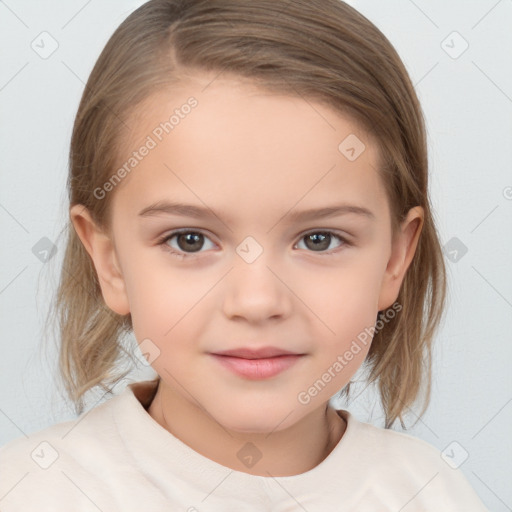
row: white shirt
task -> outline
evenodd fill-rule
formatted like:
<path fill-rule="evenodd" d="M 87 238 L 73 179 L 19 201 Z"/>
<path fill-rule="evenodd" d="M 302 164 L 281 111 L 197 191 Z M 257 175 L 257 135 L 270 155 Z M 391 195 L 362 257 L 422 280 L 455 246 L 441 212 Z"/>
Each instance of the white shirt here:
<path fill-rule="evenodd" d="M 131 384 L 122 392 L 79 416 L 76 420 L 59 423 L 29 436 L 13 440 L 0 448 L 0 511 L 5 512 L 51 511 L 82 512 L 149 511 L 218 512 L 273 511 L 328 512 L 332 511 L 383 512 L 482 512 L 487 510 L 460 470 L 450 467 L 436 448 L 424 441 L 406 434 L 360 422 L 346 410 L 337 411 L 348 423 L 344 435 L 328 456 L 313 469 L 298 475 L 278 477 L 252 475 L 225 467 L 200 454 L 174 436 L 153 419 L 146 410 L 154 395 L 158 379 Z"/>

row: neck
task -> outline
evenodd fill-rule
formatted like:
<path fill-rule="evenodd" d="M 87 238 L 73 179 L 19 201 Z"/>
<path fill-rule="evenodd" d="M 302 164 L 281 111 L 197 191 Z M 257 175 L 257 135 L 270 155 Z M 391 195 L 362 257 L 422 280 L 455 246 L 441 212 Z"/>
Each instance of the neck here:
<path fill-rule="evenodd" d="M 327 404 L 313 411 L 296 423 L 286 429 L 269 432 L 241 432 L 228 429 L 215 420 L 205 409 L 193 405 L 172 392 L 160 381 L 156 394 L 148 409 L 150 416 L 174 436 L 198 453 L 222 465 L 238 471 L 261 476 L 290 476 L 300 474 L 312 469 L 322 462 L 331 452 L 341 439 L 346 429 L 345 421 Z M 253 465 L 247 461 L 254 461 L 256 457 L 257 462 Z"/>

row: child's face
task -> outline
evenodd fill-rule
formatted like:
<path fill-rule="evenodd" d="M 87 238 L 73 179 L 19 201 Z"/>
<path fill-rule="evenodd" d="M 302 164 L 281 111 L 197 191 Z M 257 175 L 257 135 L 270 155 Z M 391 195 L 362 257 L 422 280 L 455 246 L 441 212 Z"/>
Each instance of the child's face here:
<path fill-rule="evenodd" d="M 203 79 L 151 97 L 128 123 L 136 135 L 127 141 L 119 168 L 137 151 L 140 159 L 113 193 L 113 230 L 116 253 L 110 252 L 105 238 L 94 256 L 106 304 L 120 314 L 131 314 L 135 334 L 170 393 L 193 406 L 200 406 L 222 425 L 233 430 L 258 432 L 285 429 L 328 401 L 331 396 L 343 388 L 363 362 L 370 347 L 369 329 L 375 324 L 378 311 L 390 307 L 396 299 L 403 275 L 415 249 L 414 231 L 392 245 L 390 210 L 376 169 L 377 153 L 372 141 L 352 123 L 317 102 L 265 93 L 248 85 L 218 78 L 202 91 L 213 77 Z M 240 348 L 257 348 L 271 346 L 302 355 L 287 369 L 271 377 L 256 379 L 241 376 L 223 366 L 211 353 Z M 181 203 L 211 210 L 201 217 L 139 212 L 158 202 Z M 340 205 L 354 205 L 371 211 L 370 215 L 348 213 L 313 219 L 293 220 L 294 213 Z M 366 147 L 353 162 L 337 148 L 341 142 L 354 133 Z M 155 128 L 168 121 L 176 108 L 180 110 L 169 133 Z M 177 229 L 186 229 L 190 236 L 175 236 L 159 246 L 157 241 Z M 181 109 L 192 95 L 198 106 Z M 183 258 L 169 253 L 168 248 L 184 254 Z M 327 230 L 334 235 L 321 238 Z M 144 143 L 150 150 L 138 150 Z"/>

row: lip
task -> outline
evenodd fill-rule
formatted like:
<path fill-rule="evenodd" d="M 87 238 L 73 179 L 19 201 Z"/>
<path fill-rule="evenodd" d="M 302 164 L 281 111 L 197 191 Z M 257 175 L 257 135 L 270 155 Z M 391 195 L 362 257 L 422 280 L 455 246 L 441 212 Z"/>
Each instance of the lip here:
<path fill-rule="evenodd" d="M 288 353 L 272 357 L 262 358 L 253 358 L 251 359 L 227 355 L 213 354 L 210 355 L 221 364 L 221 365 L 239 376 L 254 380 L 264 380 L 275 376 L 290 368 L 302 358 L 306 354 L 292 354 Z"/>
<path fill-rule="evenodd" d="M 228 356 L 239 358 L 248 359 L 263 359 L 272 358 L 284 355 L 303 355 L 275 347 L 269 346 L 257 349 L 245 348 L 241 348 L 216 352 L 215 351 L 214 355 Z"/>

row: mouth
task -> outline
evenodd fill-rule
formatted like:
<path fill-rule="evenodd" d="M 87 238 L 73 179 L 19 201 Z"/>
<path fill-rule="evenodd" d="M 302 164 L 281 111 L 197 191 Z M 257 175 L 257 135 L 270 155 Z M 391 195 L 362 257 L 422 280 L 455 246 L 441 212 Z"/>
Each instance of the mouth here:
<path fill-rule="evenodd" d="M 289 369 L 307 354 L 299 354 L 272 347 L 258 350 L 248 349 L 239 349 L 214 353 L 209 354 L 222 366 L 239 376 L 253 380 L 261 380 L 273 377 Z"/>
<path fill-rule="evenodd" d="M 266 359 L 283 356 L 294 355 L 303 355 L 305 354 L 296 353 L 275 347 L 264 347 L 257 349 L 245 348 L 241 348 L 229 350 L 215 352 L 213 355 L 228 356 L 246 359 Z"/>

